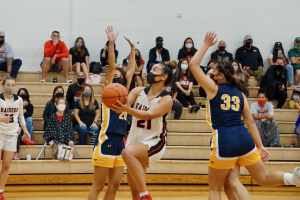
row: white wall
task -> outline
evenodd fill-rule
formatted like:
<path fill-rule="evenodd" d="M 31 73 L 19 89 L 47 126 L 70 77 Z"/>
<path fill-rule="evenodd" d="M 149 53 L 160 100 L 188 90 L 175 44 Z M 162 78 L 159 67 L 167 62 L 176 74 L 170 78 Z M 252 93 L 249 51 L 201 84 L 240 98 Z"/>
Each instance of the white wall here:
<path fill-rule="evenodd" d="M 299 23 L 300 15 L 300 0 L 253 0 L 249 1 L 239 0 L 214 1 L 202 0 L 193 0 L 185 1 L 181 0 L 53 0 L 49 1 L 41 0 L 0 0 L 0 29 L 6 33 L 6 41 L 12 45 L 15 53 L 15 57 L 23 60 L 22 71 L 40 71 L 39 65 L 43 57 L 43 45 L 49 38 L 53 30 L 60 31 L 62 39 L 69 48 L 74 45 L 75 39 L 80 36 L 84 38 L 90 54 L 90 61 L 100 61 L 100 50 L 107 40 L 104 30 L 109 25 L 113 25 L 115 30 L 120 32 L 116 45 L 119 52 L 118 63 L 129 54 L 129 45 L 121 36 L 124 35 L 131 39 L 141 51 L 143 58 L 147 62 L 149 49 L 155 46 L 155 37 L 160 36 L 164 37 L 164 47 L 169 50 L 171 59 L 177 59 L 177 55 L 186 37 L 192 37 L 198 49 L 201 45 L 206 31 L 215 30 L 218 34 L 218 39 L 227 41 L 227 50 L 234 54 L 237 48 L 242 45 L 243 37 L 247 34 L 253 35 L 254 45 L 260 49 L 266 66 L 268 55 L 271 51 L 275 42 L 280 40 L 283 44 L 286 52 L 292 47 L 294 38 L 300 35 L 300 27 Z M 206 65 L 210 58 L 210 53 L 216 50 L 216 47 L 211 47 L 202 64 Z M 73 21 L 71 33 L 69 29 L 69 21 Z M 182 12 L 182 17 L 177 19 L 177 12 Z M 69 19 L 69 11 L 72 10 L 72 19 Z M 70 1 L 73 5 L 70 9 Z"/>

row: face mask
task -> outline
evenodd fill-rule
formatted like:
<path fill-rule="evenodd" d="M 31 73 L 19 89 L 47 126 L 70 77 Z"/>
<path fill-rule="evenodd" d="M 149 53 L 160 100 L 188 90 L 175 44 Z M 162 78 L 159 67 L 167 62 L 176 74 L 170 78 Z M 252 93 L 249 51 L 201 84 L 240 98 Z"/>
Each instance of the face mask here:
<path fill-rule="evenodd" d="M 57 39 L 55 36 L 54 38 L 53 36 L 52 41 L 57 40 L 59 40 L 58 36 Z"/>
<path fill-rule="evenodd" d="M 135 55 L 135 60 L 138 60 L 139 59 L 139 55 Z"/>
<path fill-rule="evenodd" d="M 156 48 L 161 49 L 163 46 L 163 44 L 161 43 L 157 43 L 156 46 Z"/>
<path fill-rule="evenodd" d="M 118 83 L 122 85 L 125 85 L 124 80 L 122 77 L 116 77 L 118 78 L 113 78 L 113 83 Z"/>
<path fill-rule="evenodd" d="M 59 104 L 57 107 L 58 110 L 60 111 L 64 111 L 66 107 L 67 106 L 63 104 Z"/>
<path fill-rule="evenodd" d="M 296 50 L 300 50 L 300 45 L 299 44 L 295 44 L 294 47 Z"/>
<path fill-rule="evenodd" d="M 210 74 L 210 78 L 217 84 L 217 80 L 214 79 L 215 75 L 214 74 Z"/>
<path fill-rule="evenodd" d="M 182 64 L 181 67 L 182 70 L 187 70 L 188 69 L 188 65 L 186 64 Z"/>
<path fill-rule="evenodd" d="M 11 87 L 5 87 L 5 92 L 10 95 L 14 93 L 15 88 L 10 86 Z"/>
<path fill-rule="evenodd" d="M 156 81 L 155 78 L 156 77 L 164 75 L 165 74 L 160 75 L 156 75 L 151 72 L 147 75 L 147 82 L 150 84 L 154 84 L 162 81 L 163 80 Z"/>
<path fill-rule="evenodd" d="M 3 41 L 0 41 L 0 45 L 2 45 L 3 44 L 5 40 L 1 40 Z"/>
<path fill-rule="evenodd" d="M 238 71 L 238 66 L 233 66 L 234 71 Z"/>
<path fill-rule="evenodd" d="M 79 42 L 76 42 L 76 47 L 80 48 L 80 46 L 81 48 L 83 44 Z"/>
<path fill-rule="evenodd" d="M 283 66 L 281 65 L 276 65 L 276 69 L 279 71 L 281 71 L 283 68 Z"/>
<path fill-rule="evenodd" d="M 220 53 L 221 52 L 225 51 L 225 47 L 224 46 L 220 46 L 219 49 Z"/>
<path fill-rule="evenodd" d="M 62 93 L 57 93 L 55 94 L 56 98 L 63 98 L 64 96 L 64 94 Z"/>
<path fill-rule="evenodd" d="M 246 48 L 251 48 L 252 46 L 252 42 L 246 42 L 245 45 Z"/>
<path fill-rule="evenodd" d="M 22 95 L 18 95 L 24 100 L 27 100 L 28 99 L 28 95 L 24 94 L 20 94 Z"/>
<path fill-rule="evenodd" d="M 86 97 L 90 97 L 91 96 L 91 92 L 84 92 L 84 96 Z"/>
<path fill-rule="evenodd" d="M 266 103 L 266 99 L 261 99 L 263 100 L 258 100 L 259 105 L 264 105 Z"/>
<path fill-rule="evenodd" d="M 189 43 L 184 46 L 189 49 L 193 47 L 193 44 Z"/>
<path fill-rule="evenodd" d="M 297 96 L 293 96 L 293 98 L 294 100 L 300 98 Z"/>
<path fill-rule="evenodd" d="M 80 84 L 83 84 L 85 82 L 85 78 L 77 78 L 77 82 Z"/>

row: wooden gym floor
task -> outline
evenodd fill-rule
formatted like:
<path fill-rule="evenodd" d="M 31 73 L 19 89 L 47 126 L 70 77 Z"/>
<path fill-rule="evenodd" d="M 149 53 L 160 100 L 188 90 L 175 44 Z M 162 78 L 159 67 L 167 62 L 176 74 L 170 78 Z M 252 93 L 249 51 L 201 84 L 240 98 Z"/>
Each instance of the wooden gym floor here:
<path fill-rule="evenodd" d="M 38 185 L 34 185 L 28 186 L 6 186 L 5 191 L 5 200 L 71 200 L 86 200 L 91 185 L 44 185 L 45 186 Z M 148 189 L 153 199 L 158 200 L 164 200 L 168 199 L 173 200 L 201 200 L 208 199 L 208 186 L 206 185 L 201 186 L 183 185 L 173 185 L 175 186 L 167 185 L 149 185 Z M 282 200 L 286 199 L 293 200 L 300 200 L 300 189 L 293 187 L 287 187 L 265 188 L 257 186 L 250 186 L 246 187 L 251 195 L 252 200 Z M 131 196 L 128 185 L 120 185 L 120 191 L 117 193 L 116 200 L 131 200 Z M 104 192 L 100 192 L 99 200 L 103 198 Z M 223 191 L 222 193 L 222 199 L 227 199 Z"/>

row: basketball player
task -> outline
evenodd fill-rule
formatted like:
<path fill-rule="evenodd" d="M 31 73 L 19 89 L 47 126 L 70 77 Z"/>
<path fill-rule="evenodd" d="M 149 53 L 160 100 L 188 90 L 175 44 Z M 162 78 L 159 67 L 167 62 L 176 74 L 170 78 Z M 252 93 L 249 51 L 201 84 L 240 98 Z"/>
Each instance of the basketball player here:
<path fill-rule="evenodd" d="M 297 167 L 292 174 L 279 171 L 269 173 L 266 169 L 262 160 L 267 160 L 270 156 L 269 152 L 263 147 L 257 128 L 253 120 L 245 95 L 241 92 L 243 85 L 238 84 L 234 76 L 234 71 L 232 65 L 228 62 L 218 62 L 214 67 L 214 71 L 210 78 L 206 76 L 199 66 L 204 55 L 210 46 L 215 45 L 217 41 L 215 32 L 208 32 L 204 40 L 204 44 L 200 48 L 194 56 L 189 66 L 191 71 L 198 82 L 203 88 L 207 94 L 208 100 L 206 104 L 207 112 L 207 121 L 212 129 L 213 134 L 211 147 L 212 151 L 209 163 L 209 199 L 220 200 L 220 192 L 230 171 L 235 167 L 236 163 L 240 166 L 245 166 L 256 182 L 263 186 L 295 185 L 300 186 L 300 167 Z M 240 120 L 242 115 L 248 127 L 249 131 L 244 127 L 244 123 Z"/>
<path fill-rule="evenodd" d="M 121 156 L 121 151 L 125 148 L 124 139 L 127 129 L 127 112 L 117 113 L 107 107 L 102 103 L 101 109 L 102 111 L 102 123 L 97 146 L 95 147 L 92 159 L 92 164 L 94 167 L 94 181 L 87 200 L 94 200 L 98 199 L 99 194 L 102 190 L 108 177 L 108 188 L 104 196 L 104 200 L 114 199 L 120 184 L 121 179 L 124 173 L 124 168 L 125 164 Z M 130 40 L 124 37 L 127 40 L 131 47 L 128 67 L 126 75 L 122 69 L 115 67 L 114 43 L 119 33 L 115 34 L 112 27 L 108 27 L 106 31 L 109 43 L 109 65 L 106 77 L 106 84 L 119 83 L 125 86 L 128 91 L 135 68 L 135 46 Z"/>
<path fill-rule="evenodd" d="M 173 73 L 171 68 L 167 65 L 163 63 L 158 63 L 153 66 L 147 77 L 147 81 L 152 86 L 146 87 L 139 87 L 132 90 L 125 105 L 118 101 L 118 105 L 114 105 L 112 109 L 118 113 L 126 112 L 133 116 L 132 119 L 132 123 L 129 135 L 127 139 L 126 147 L 121 153 L 127 167 L 127 175 L 132 194 L 134 200 L 151 200 L 151 197 L 147 190 L 145 178 L 146 169 L 149 165 L 149 163 L 154 163 L 160 160 L 165 152 L 166 142 L 166 118 L 172 107 L 172 97 L 165 91 L 165 87 L 171 83 Z M 135 105 L 131 108 L 131 104 Z"/>
<path fill-rule="evenodd" d="M 9 174 L 10 165 L 16 151 L 18 134 L 19 124 L 20 124 L 25 136 L 25 139 L 30 139 L 30 135 L 27 130 L 23 113 L 23 102 L 22 98 L 14 94 L 15 86 L 15 79 L 11 77 L 8 77 L 3 80 L 2 85 L 4 92 L 0 94 L 0 155 L 0 160 L 3 154 L 2 163 L 2 168 L 0 176 L 0 200 L 4 200 L 3 194 L 5 185 Z"/>

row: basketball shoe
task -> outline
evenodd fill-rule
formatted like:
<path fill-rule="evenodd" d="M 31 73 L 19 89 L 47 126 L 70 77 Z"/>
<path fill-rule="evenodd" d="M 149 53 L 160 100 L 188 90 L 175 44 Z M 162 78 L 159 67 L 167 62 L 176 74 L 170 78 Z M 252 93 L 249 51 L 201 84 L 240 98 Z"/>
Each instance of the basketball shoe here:
<path fill-rule="evenodd" d="M 149 193 L 148 195 L 144 195 L 140 197 L 140 200 L 152 200 L 151 196 L 150 195 Z M 0 198 L 0 200 L 1 200 L 1 199 Z"/>
<path fill-rule="evenodd" d="M 299 167 L 295 168 L 295 169 L 293 173 L 293 180 L 296 185 L 296 187 L 300 187 L 300 167 Z"/>

